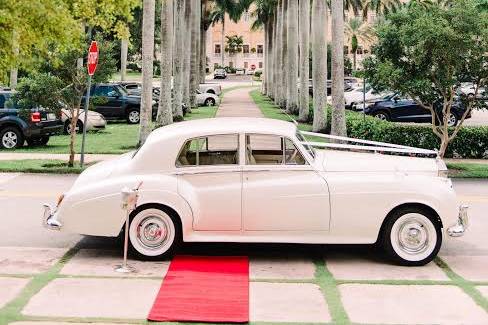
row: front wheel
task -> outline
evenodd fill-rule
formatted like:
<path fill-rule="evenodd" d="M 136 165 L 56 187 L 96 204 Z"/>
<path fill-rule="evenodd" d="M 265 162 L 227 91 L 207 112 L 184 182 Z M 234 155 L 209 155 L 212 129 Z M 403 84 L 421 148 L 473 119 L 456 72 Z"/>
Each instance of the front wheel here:
<path fill-rule="evenodd" d="M 212 98 L 209 98 L 205 99 L 204 105 L 208 107 L 213 106 L 215 106 L 215 100 Z"/>
<path fill-rule="evenodd" d="M 388 121 L 390 120 L 390 118 L 388 114 L 388 113 L 381 111 L 380 112 L 374 113 L 374 117 L 381 120 Z"/>
<path fill-rule="evenodd" d="M 382 246 L 391 259 L 401 265 L 408 266 L 422 266 L 432 261 L 437 255 L 440 249 L 442 241 L 442 234 L 441 227 L 435 216 L 431 213 L 417 208 L 403 208 L 394 212 L 385 223 L 382 235 Z"/>
<path fill-rule="evenodd" d="M 129 229 L 129 244 L 131 253 L 137 257 L 144 260 L 160 260 L 170 258 L 174 253 L 182 241 L 181 234 L 181 227 L 178 219 L 171 214 L 156 208 L 148 208 L 137 212 L 131 219 Z"/>
<path fill-rule="evenodd" d="M 21 132 L 18 128 L 14 127 L 7 127 L 1 130 L 0 131 L 0 147 L 4 149 L 14 149 L 22 147 L 24 142 L 24 138 Z"/>

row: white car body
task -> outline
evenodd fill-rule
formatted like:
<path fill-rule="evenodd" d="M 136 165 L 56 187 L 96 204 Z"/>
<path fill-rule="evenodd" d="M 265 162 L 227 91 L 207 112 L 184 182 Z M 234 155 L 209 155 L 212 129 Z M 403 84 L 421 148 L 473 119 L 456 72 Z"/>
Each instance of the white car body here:
<path fill-rule="evenodd" d="M 197 89 L 196 94 L 196 102 L 198 106 L 214 106 L 219 104 L 220 100 L 218 96 L 211 93 L 203 93 Z"/>
<path fill-rule="evenodd" d="M 94 130 L 104 129 L 107 123 L 103 115 L 97 112 L 88 110 L 86 129 L 87 131 Z M 71 112 L 66 109 L 61 109 L 61 119 L 64 124 L 68 123 L 71 118 Z M 78 121 L 82 126 L 84 122 L 84 118 L 85 114 L 83 109 L 80 110 Z"/>
<path fill-rule="evenodd" d="M 364 99 L 367 105 L 375 101 L 379 100 L 389 94 L 389 92 L 378 92 L 374 90 L 369 86 L 366 87 L 366 94 L 363 93 L 363 86 L 357 86 L 351 90 L 344 93 L 345 106 L 352 109 L 357 110 L 363 110 Z M 330 105 L 332 102 L 332 97 L 328 95 L 327 100 Z"/>
<path fill-rule="evenodd" d="M 125 213 L 121 208 L 121 188 L 133 188 L 140 183 L 138 206 L 142 209 L 156 205 L 167 208 L 176 214 L 181 224 L 183 242 L 250 242 L 348 244 L 369 244 L 377 242 L 383 222 L 391 212 L 408 205 L 421 206 L 438 216 L 444 229 L 454 225 L 455 236 L 463 234 L 464 228 L 460 216 L 461 210 L 450 180 L 438 175 L 447 169 L 441 159 L 421 158 L 329 149 L 310 151 L 293 123 L 261 118 L 213 118 L 177 123 L 154 130 L 139 151 L 125 154 L 114 160 L 99 163 L 85 170 L 55 208 L 47 209 L 44 216 L 46 227 L 63 231 L 96 236 L 118 236 L 125 220 Z M 232 135 L 238 139 L 237 163 L 228 165 L 179 166 L 178 158 L 188 140 L 212 135 Z M 293 153 L 302 157 L 305 163 L 298 165 L 290 164 L 263 165 L 249 164 L 259 153 L 248 152 L 248 135 L 276 136 L 293 143 Z M 381 148 L 382 151 L 410 151 L 405 147 Z"/>
<path fill-rule="evenodd" d="M 462 82 L 458 90 L 463 94 L 467 96 L 474 96 L 474 95 L 476 91 L 476 85 L 470 82 Z M 477 98 L 483 98 L 487 92 L 485 87 L 480 86 L 478 89 L 477 94 Z"/>
<path fill-rule="evenodd" d="M 203 84 L 199 84 L 199 91 L 202 93 L 207 93 L 214 94 L 218 96 L 222 93 L 222 89 L 220 84 L 212 83 L 205 83 Z"/>

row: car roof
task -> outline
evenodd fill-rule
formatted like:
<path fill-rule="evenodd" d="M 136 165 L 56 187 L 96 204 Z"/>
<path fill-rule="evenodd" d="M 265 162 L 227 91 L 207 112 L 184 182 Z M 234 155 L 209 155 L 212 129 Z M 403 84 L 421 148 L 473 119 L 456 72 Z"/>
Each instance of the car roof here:
<path fill-rule="evenodd" d="M 263 118 L 239 117 L 222 117 L 220 118 L 214 118 L 194 120 L 175 123 L 158 129 L 152 132 L 148 141 L 157 141 L 168 136 L 188 139 L 189 138 L 205 135 L 217 134 L 240 133 L 276 134 L 291 137 L 295 135 L 296 131 L 296 127 L 294 123 L 279 120 Z"/>

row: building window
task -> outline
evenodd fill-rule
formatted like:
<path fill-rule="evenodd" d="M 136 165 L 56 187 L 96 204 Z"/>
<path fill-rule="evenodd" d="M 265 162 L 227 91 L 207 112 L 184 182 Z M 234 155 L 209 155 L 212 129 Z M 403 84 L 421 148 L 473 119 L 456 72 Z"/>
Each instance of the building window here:
<path fill-rule="evenodd" d="M 258 65 L 261 70 L 263 67 L 263 62 L 259 62 L 259 65 Z"/>
<path fill-rule="evenodd" d="M 357 54 L 362 55 L 363 54 L 363 50 L 361 46 L 358 46 L 357 50 Z"/>
<path fill-rule="evenodd" d="M 244 68 L 247 69 L 248 67 L 248 62 L 244 62 Z"/>
<path fill-rule="evenodd" d="M 215 44 L 214 49 L 214 53 L 217 54 L 221 54 L 221 44 Z"/>
<path fill-rule="evenodd" d="M 245 54 L 249 54 L 250 49 L 249 45 L 243 45 L 243 53 Z"/>
<path fill-rule="evenodd" d="M 257 45 L 257 53 L 262 55 L 263 53 L 263 45 Z"/>

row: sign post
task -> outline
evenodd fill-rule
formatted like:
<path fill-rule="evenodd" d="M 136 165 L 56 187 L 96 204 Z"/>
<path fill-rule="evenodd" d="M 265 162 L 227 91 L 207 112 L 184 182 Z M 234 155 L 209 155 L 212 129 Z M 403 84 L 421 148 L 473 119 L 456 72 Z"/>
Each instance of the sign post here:
<path fill-rule="evenodd" d="M 83 131 L 81 151 L 80 165 L 83 169 L 84 161 L 84 152 L 86 136 L 86 129 L 88 112 L 91 88 L 91 79 L 95 72 L 97 67 L 99 53 L 97 43 L 96 41 L 92 41 L 89 48 L 87 61 L 88 79 L 84 110 L 84 116 Z"/>

